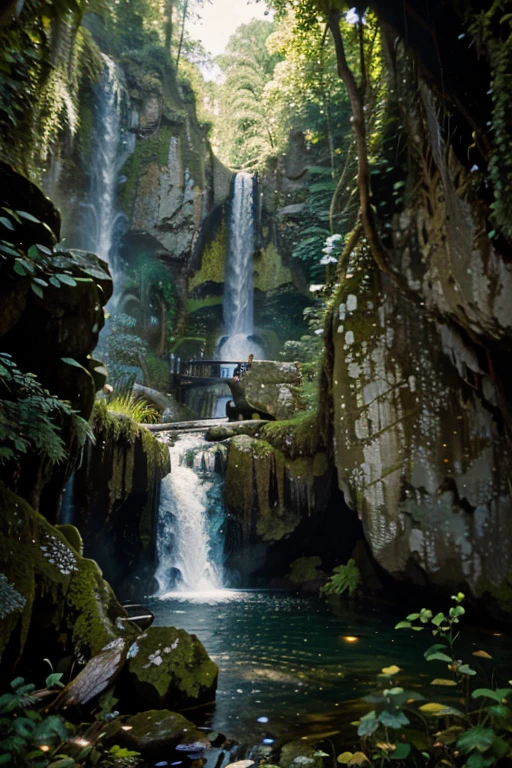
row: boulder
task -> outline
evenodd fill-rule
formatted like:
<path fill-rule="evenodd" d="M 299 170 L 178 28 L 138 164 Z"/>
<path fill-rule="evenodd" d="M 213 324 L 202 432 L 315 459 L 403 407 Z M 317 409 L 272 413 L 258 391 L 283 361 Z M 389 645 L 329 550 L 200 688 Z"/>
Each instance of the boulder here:
<path fill-rule="evenodd" d="M 0 485 L 0 557 L 3 591 L 12 596 L 9 602 L 0 601 L 2 628 L 0 635 L 0 655 L 3 670 L 8 676 L 22 656 L 32 657 L 37 653 L 38 657 L 54 654 L 58 641 L 62 655 L 73 654 L 83 662 L 97 654 L 107 645 L 121 637 L 129 647 L 139 632 L 127 619 L 127 615 L 95 562 L 81 557 L 76 549 L 70 547 L 67 537 L 17 495 Z"/>
<path fill-rule="evenodd" d="M 204 733 L 198 731 L 196 726 L 180 714 L 164 709 L 144 711 L 128 718 L 122 727 L 114 734 L 109 734 L 109 741 L 134 751 L 140 752 L 143 756 L 152 757 L 157 757 L 180 744 L 198 744 L 208 748 L 210 744 Z"/>
<path fill-rule="evenodd" d="M 248 404 L 254 411 L 267 413 L 278 420 L 289 419 L 301 408 L 300 386 L 301 374 L 299 365 L 295 363 L 270 361 L 255 361 L 250 369 L 241 377 L 240 384 Z"/>
<path fill-rule="evenodd" d="M 182 708 L 213 701 L 217 684 L 218 670 L 217 666 L 209 657 L 202 644 L 195 635 L 188 634 L 185 630 L 168 627 L 151 627 L 137 639 L 138 653 L 129 661 L 129 683 L 138 702 L 155 707 L 165 707 Z"/>

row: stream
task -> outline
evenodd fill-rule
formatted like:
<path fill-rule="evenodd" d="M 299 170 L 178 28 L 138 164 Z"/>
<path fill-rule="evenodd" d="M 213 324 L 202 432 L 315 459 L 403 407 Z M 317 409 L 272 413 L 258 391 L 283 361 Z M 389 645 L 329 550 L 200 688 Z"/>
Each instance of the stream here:
<path fill-rule="evenodd" d="M 172 593 L 151 602 L 156 625 L 172 625 L 197 635 L 219 668 L 219 681 L 215 706 L 207 715 L 205 725 L 245 744 L 271 744 L 283 738 L 334 735 L 340 728 L 346 731 L 361 709 L 359 699 L 377 687 L 375 677 L 383 667 L 395 664 L 403 671 L 396 677 L 399 684 L 418 689 L 427 689 L 430 700 L 447 699 L 447 689 L 430 687 L 431 679 L 445 675 L 445 665 L 440 662 L 426 662 L 422 654 L 433 642 L 428 634 L 394 630 L 395 623 L 404 618 L 404 611 L 386 606 L 291 594 L 287 592 L 218 590 L 210 593 Z M 496 634 L 479 634 L 468 630 L 459 641 L 461 656 L 480 672 L 484 686 L 494 669 L 494 661 L 471 657 L 473 651 L 483 649 L 493 656 L 500 671 L 499 684 L 506 684 L 512 670 L 512 650 L 510 638 Z"/>

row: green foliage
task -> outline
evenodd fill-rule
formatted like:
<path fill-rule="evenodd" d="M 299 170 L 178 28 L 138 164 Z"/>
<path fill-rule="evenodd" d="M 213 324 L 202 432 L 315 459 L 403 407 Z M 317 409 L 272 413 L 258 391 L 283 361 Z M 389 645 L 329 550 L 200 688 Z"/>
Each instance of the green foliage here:
<path fill-rule="evenodd" d="M 512 189 L 512 141 L 510 135 L 510 127 L 512 123 L 512 109 L 510 98 L 512 87 L 512 15 L 506 12 L 507 4 L 499 0 L 491 3 L 488 10 L 483 9 L 469 17 L 470 29 L 480 49 L 485 51 L 489 59 L 491 67 L 491 84 L 490 91 L 493 103 L 491 125 L 491 133 L 493 141 L 492 153 L 489 161 L 488 170 L 493 189 L 494 201 L 491 205 L 494 221 L 507 237 L 512 238 L 512 215 L 510 207 L 510 200 Z"/>
<path fill-rule="evenodd" d="M 154 407 L 150 405 L 142 398 L 130 393 L 119 395 L 112 398 L 108 403 L 108 409 L 109 411 L 128 416 L 138 423 L 157 423 L 159 420 L 159 412 Z"/>
<path fill-rule="evenodd" d="M 359 588 L 361 580 L 361 574 L 354 560 L 351 557 L 345 565 L 340 565 L 333 569 L 333 573 L 326 584 L 320 590 L 322 594 L 331 595 L 341 595 L 348 591 L 349 596 L 352 597 Z"/>
<path fill-rule="evenodd" d="M 34 374 L 21 372 L 8 354 L 0 353 L 0 463 L 19 460 L 21 456 L 34 452 L 44 456 L 50 464 L 58 464 L 68 460 L 68 448 L 62 436 L 63 427 L 71 428 L 72 433 L 80 448 L 84 446 L 87 440 L 93 440 L 92 432 L 87 422 L 74 411 L 69 404 L 52 395 L 41 386 Z"/>
<path fill-rule="evenodd" d="M 316 579 L 319 577 L 318 568 L 321 567 L 322 562 L 320 557 L 314 556 L 316 557 L 301 557 L 291 563 L 289 578 L 294 584 L 302 584 L 307 581 L 311 581 Z"/>
<path fill-rule="evenodd" d="M 51 143 L 64 129 L 75 133 L 79 124 L 78 102 L 80 91 L 98 79 L 100 68 L 99 52 L 88 31 L 81 24 L 84 13 L 100 9 L 101 0 L 77 0 L 71 3 L 64 0 L 28 0 L 24 3 L 12 4 L 12 15 L 4 13 L 0 39 L 0 151 L 12 164 L 33 173 L 35 161 L 45 158 Z"/>
<path fill-rule="evenodd" d="M 146 363 L 149 376 L 149 386 L 163 393 L 167 392 L 169 388 L 169 363 L 167 357 L 163 359 L 159 358 L 155 353 L 150 351 L 147 356 Z"/>
<path fill-rule="evenodd" d="M 141 357 L 145 359 L 148 349 L 147 342 L 131 331 L 136 325 L 136 319 L 124 313 L 116 313 L 106 319 L 104 334 L 99 351 L 104 354 L 105 361 L 110 373 L 115 376 L 120 373 L 125 366 L 139 366 Z"/>
<path fill-rule="evenodd" d="M 379 689 L 363 698 L 373 708 L 358 721 L 358 734 L 361 739 L 362 758 L 385 765 L 391 762 L 408 766 L 460 766 L 466 768 L 483 768 L 505 764 L 512 755 L 512 687 L 471 689 L 471 680 L 477 672 L 459 658 L 454 646 L 459 635 L 459 622 L 465 611 L 463 606 L 464 594 L 460 592 L 452 596 L 453 604 L 447 613 L 422 608 L 397 624 L 395 628 L 419 631 L 428 630 L 438 641 L 424 652 L 428 661 L 446 664 L 449 674 L 447 678 L 435 678 L 430 685 L 456 693 L 455 707 L 450 702 L 426 701 L 424 696 L 414 691 L 404 689 L 395 680 L 401 669 L 394 665 L 384 668 L 378 677 Z M 473 657 L 492 658 L 483 651 L 474 651 Z M 342 764 L 350 762 L 345 757 L 351 753 L 344 753 Z"/>
<path fill-rule="evenodd" d="M 58 754 L 56 747 L 69 738 L 71 733 L 68 725 L 60 715 L 43 715 L 38 709 L 42 702 L 41 691 L 36 691 L 34 684 L 26 684 L 23 678 L 19 677 L 11 682 L 11 691 L 0 696 L 0 764 L 15 768 L 29 766 L 36 768 L 45 768 L 55 762 L 53 757 L 67 758 L 66 755 Z M 61 681 L 58 675 L 59 681 L 52 675 L 47 681 L 48 688 Z M 74 766 L 76 761 L 71 760 L 69 765 Z"/>

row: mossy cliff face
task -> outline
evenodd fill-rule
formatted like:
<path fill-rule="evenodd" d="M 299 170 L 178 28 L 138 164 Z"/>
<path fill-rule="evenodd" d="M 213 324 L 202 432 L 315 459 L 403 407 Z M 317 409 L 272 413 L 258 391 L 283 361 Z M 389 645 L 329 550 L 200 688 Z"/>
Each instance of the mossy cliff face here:
<path fill-rule="evenodd" d="M 290 363 L 270 361 L 255 361 L 250 369 L 241 378 L 239 384 L 247 403 L 257 411 L 266 413 L 278 420 L 290 419 L 301 407 L 300 390 L 301 373 L 299 366 L 295 363 Z"/>
<path fill-rule="evenodd" d="M 87 448 L 81 467 L 75 474 L 73 485 L 74 520 L 83 537 L 85 553 L 98 561 L 118 594 L 125 599 L 138 598 L 152 590 L 155 561 L 154 543 L 160 481 L 170 471 L 169 450 L 146 429 L 127 418 L 108 412 L 105 403 L 97 403 L 93 419 L 96 442 Z"/>
<path fill-rule="evenodd" d="M 496 594 L 506 583 L 512 564 L 512 529 L 510 525 L 510 448 L 498 407 L 499 394 L 479 352 L 455 325 L 429 313 L 424 305 L 399 291 L 390 279 L 377 272 L 369 256 L 354 254 L 332 309 L 330 330 L 334 363 L 331 371 L 334 447 L 339 484 L 349 504 L 358 510 L 367 540 L 378 563 L 396 577 L 451 586 L 464 584 L 473 595 Z"/>
<path fill-rule="evenodd" d="M 0 639 L 1 669 L 8 678 L 19 659 L 31 659 L 36 654 L 42 659 L 46 653 L 54 660 L 56 651 L 61 657 L 71 653 L 84 661 L 98 653 L 106 644 L 122 636 L 130 643 L 138 633 L 126 619 L 126 614 L 94 561 L 83 558 L 70 545 L 63 535 L 25 501 L 0 485 L 0 501 L 2 512 L 0 519 L 0 569 L 5 578 L 0 584 L 2 620 Z M 13 589 L 18 597 L 13 601 Z"/>
<path fill-rule="evenodd" d="M 316 453 L 290 454 L 288 446 L 284 445 L 284 451 L 266 439 L 264 426 L 258 436 L 238 435 L 227 440 L 228 454 L 224 494 L 226 508 L 229 515 L 226 535 L 229 552 L 229 565 L 241 573 L 245 581 L 259 568 L 263 566 L 268 548 L 292 534 L 306 518 L 320 514 L 327 507 L 330 489 L 330 474 L 326 455 L 319 446 Z M 276 436 L 269 433 L 269 440 Z M 278 421 L 271 426 L 281 425 Z"/>
<path fill-rule="evenodd" d="M 155 248 L 186 264 L 193 253 L 204 222 L 213 209 L 224 202 L 229 196 L 232 174 L 213 158 L 206 136 L 206 131 L 197 121 L 194 98 L 188 90 L 178 91 L 173 71 L 136 53 L 122 61 L 134 115 L 133 120 L 137 137 L 134 150 L 123 169 L 126 181 L 121 188 L 120 204 L 130 219 L 130 229 L 146 232 L 154 238 Z"/>

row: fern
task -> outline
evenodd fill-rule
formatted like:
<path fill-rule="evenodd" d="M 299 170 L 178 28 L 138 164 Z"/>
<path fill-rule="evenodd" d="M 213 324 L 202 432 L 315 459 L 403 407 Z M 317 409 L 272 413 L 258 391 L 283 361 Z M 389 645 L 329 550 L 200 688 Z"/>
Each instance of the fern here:
<path fill-rule="evenodd" d="M 109 401 L 108 406 L 108 410 L 120 414 L 128 416 L 138 423 L 156 423 L 159 419 L 159 413 L 156 409 L 141 398 L 131 393 L 125 393 L 116 396 Z"/>
<path fill-rule="evenodd" d="M 358 589 L 361 579 L 360 571 L 352 557 L 345 565 L 341 565 L 334 568 L 333 573 L 326 584 L 320 589 L 321 593 L 328 595 L 340 595 L 348 591 L 350 597 L 352 597 Z"/>

